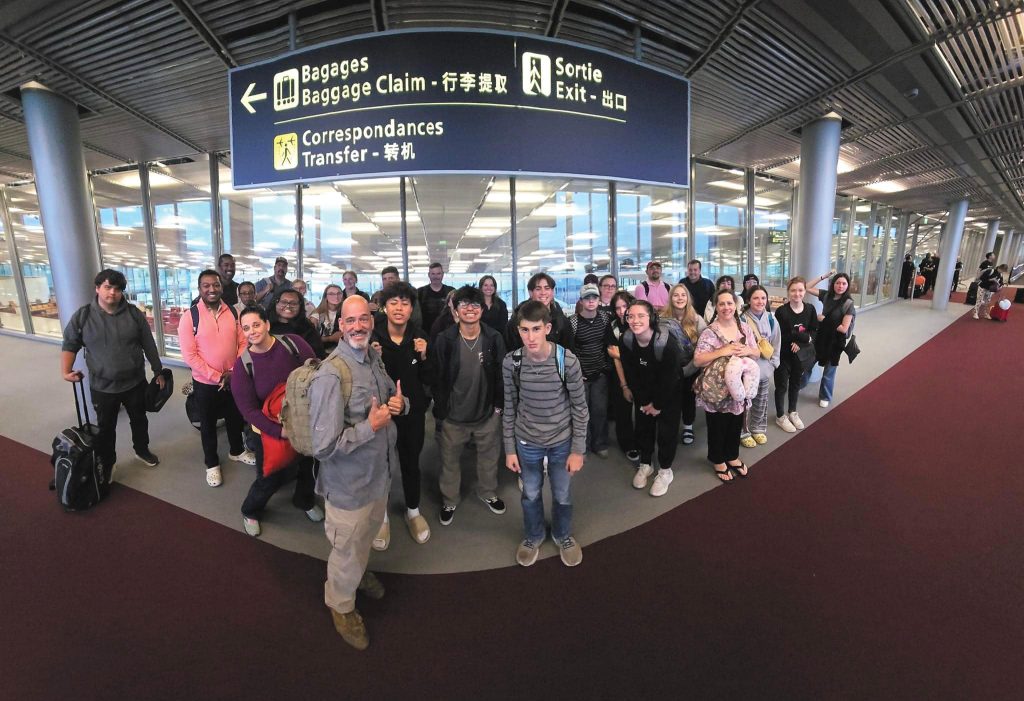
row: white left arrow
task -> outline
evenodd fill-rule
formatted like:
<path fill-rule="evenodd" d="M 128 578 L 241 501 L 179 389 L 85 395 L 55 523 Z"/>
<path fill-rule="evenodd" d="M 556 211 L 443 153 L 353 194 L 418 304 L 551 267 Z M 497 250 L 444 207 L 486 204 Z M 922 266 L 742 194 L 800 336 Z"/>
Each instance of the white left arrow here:
<path fill-rule="evenodd" d="M 252 106 L 252 103 L 267 98 L 267 94 L 264 92 L 253 94 L 256 85 L 254 82 L 249 85 L 241 99 L 241 103 L 247 110 L 251 114 L 255 114 L 255 110 Z"/>

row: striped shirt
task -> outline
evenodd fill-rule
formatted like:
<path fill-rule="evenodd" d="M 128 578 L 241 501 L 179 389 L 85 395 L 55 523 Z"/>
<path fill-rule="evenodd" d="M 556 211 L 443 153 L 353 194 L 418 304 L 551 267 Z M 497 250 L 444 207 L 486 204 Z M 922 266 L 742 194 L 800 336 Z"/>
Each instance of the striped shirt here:
<path fill-rule="evenodd" d="M 581 454 L 586 453 L 586 437 L 589 414 L 579 361 L 571 351 L 565 351 L 565 388 L 558 373 L 555 344 L 550 344 L 549 358 L 539 363 L 530 360 L 525 351 L 522 355 L 519 377 L 520 388 L 517 392 L 513 376 L 513 353 L 507 354 L 503 360 L 502 369 L 504 388 L 503 439 L 506 454 L 515 454 L 517 440 L 533 445 L 548 447 L 560 444 L 571 437 L 571 452 Z"/>
<path fill-rule="evenodd" d="M 588 319 L 578 314 L 573 314 L 570 318 L 570 324 L 573 331 L 573 351 L 579 360 L 584 379 L 593 379 L 607 371 L 609 367 L 609 358 L 606 351 L 606 336 L 611 317 L 606 312 L 598 311 L 594 318 Z"/>

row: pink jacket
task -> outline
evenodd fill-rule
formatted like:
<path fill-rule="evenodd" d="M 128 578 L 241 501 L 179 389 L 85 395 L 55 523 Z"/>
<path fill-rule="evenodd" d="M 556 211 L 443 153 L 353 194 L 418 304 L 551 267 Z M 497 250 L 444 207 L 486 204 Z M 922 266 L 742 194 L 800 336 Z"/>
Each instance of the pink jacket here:
<path fill-rule="evenodd" d="M 197 335 L 193 334 L 191 313 L 184 313 L 180 320 L 178 331 L 179 342 L 183 358 L 191 368 L 194 380 L 206 384 L 219 385 L 225 372 L 231 370 L 236 359 L 246 347 L 246 339 L 234 315 L 223 300 L 216 317 L 206 304 L 200 301 L 197 306 L 199 310 L 199 323 Z"/>

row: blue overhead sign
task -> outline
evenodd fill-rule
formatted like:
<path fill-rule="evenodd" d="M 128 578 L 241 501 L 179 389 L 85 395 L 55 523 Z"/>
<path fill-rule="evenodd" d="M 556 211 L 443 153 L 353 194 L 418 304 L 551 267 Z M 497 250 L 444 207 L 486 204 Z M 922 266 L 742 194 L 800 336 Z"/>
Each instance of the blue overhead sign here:
<path fill-rule="evenodd" d="M 229 72 L 233 185 L 236 189 L 304 182 L 418 173 L 472 173 L 583 177 L 630 181 L 677 187 L 689 187 L 690 84 L 684 79 L 604 51 L 540 37 L 500 32 L 447 30 L 416 30 L 360 36 L 291 53 Z"/>

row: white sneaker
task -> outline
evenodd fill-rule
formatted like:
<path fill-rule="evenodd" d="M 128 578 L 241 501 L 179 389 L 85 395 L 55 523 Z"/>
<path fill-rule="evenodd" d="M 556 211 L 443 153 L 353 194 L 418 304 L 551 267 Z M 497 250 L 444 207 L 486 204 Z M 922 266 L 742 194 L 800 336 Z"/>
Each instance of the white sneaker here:
<path fill-rule="evenodd" d="M 212 487 L 219 487 L 222 483 L 222 475 L 220 466 L 209 468 L 206 469 L 206 480 L 208 485 Z"/>
<path fill-rule="evenodd" d="M 819 406 L 822 408 L 827 408 L 830 404 L 829 400 L 819 400 Z"/>
<path fill-rule="evenodd" d="M 235 455 L 229 453 L 228 456 L 230 460 L 243 463 L 247 465 L 256 465 L 256 455 L 251 451 L 245 449 L 242 453 Z"/>
<path fill-rule="evenodd" d="M 243 528 L 247 534 L 254 537 L 258 537 L 261 533 L 261 529 L 260 522 L 256 519 L 245 517 L 243 515 Z"/>
<path fill-rule="evenodd" d="M 673 471 L 670 467 L 669 469 L 659 469 L 650 489 L 650 495 L 653 497 L 659 497 L 664 495 L 667 491 L 668 487 L 674 479 Z"/>
<path fill-rule="evenodd" d="M 797 429 L 793 424 L 790 419 L 788 415 L 784 415 L 776 419 L 776 423 L 784 432 L 791 433 L 795 433 Z"/>
<path fill-rule="evenodd" d="M 644 489 L 647 485 L 647 481 L 654 471 L 652 465 L 640 463 L 632 482 L 633 487 L 637 489 Z"/>
<path fill-rule="evenodd" d="M 796 429 L 801 430 L 805 428 L 805 425 L 800 418 L 796 412 L 791 412 L 788 416 L 791 423 Z"/>
<path fill-rule="evenodd" d="M 321 522 L 324 520 L 325 516 L 323 509 L 318 505 L 314 505 L 312 508 L 304 512 L 308 519 L 313 522 Z"/>

